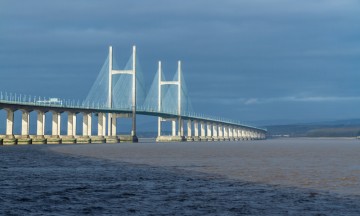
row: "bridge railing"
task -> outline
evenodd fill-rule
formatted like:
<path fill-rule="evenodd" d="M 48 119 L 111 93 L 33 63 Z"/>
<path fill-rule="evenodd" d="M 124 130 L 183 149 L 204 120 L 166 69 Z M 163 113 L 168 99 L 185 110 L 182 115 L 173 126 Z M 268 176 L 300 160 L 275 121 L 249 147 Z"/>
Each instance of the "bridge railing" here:
<path fill-rule="evenodd" d="M 111 109 L 109 108 L 107 104 L 102 104 L 94 102 L 80 102 L 80 100 L 68 100 L 57 98 L 50 98 L 19 94 L 7 93 L 0 92 L 0 102 L 4 103 L 13 104 L 28 105 L 35 106 L 48 107 L 67 108 L 82 109 L 109 110 L 131 112 L 132 108 L 130 104 L 121 104 Z M 192 112 L 182 112 L 180 116 L 187 118 L 220 123 L 223 124 L 228 124 L 235 125 L 257 129 L 266 131 L 266 129 L 256 127 L 245 124 L 242 122 L 224 118 Z M 157 107 L 153 107 L 138 105 L 137 107 L 137 111 L 158 114 L 177 116 L 178 114 L 177 110 L 162 110 L 159 112 Z"/>

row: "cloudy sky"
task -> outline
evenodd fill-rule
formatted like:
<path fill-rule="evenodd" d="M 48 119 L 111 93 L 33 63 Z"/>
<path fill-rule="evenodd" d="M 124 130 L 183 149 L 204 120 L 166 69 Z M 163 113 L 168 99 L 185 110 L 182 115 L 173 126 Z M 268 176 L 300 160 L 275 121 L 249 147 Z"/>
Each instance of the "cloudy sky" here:
<path fill-rule="evenodd" d="M 129 57 L 132 45 L 136 44 L 140 61 L 149 85 L 157 69 L 157 61 L 162 59 L 165 73 L 170 77 L 176 71 L 176 60 L 183 60 L 183 69 L 194 108 L 197 112 L 237 119 L 247 122 L 283 120 L 297 122 L 353 118 L 360 118 L 360 1 L 352 0 L 195 0 L 188 1 L 162 0 L 101 0 L 64 0 L 60 1 L 38 0 L 0 0 L 0 91 L 14 92 L 53 97 L 81 99 L 85 98 L 107 55 L 109 45 L 113 45 L 117 58 L 117 62 L 125 62 Z"/>

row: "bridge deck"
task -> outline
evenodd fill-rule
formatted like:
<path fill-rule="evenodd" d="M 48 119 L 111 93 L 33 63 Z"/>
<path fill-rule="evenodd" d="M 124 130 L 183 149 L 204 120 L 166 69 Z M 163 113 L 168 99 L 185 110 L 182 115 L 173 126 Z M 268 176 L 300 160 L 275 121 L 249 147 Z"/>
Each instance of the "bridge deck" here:
<path fill-rule="evenodd" d="M 126 109 L 124 108 L 114 108 L 110 109 L 106 107 L 92 107 L 72 105 L 48 104 L 41 103 L 9 101 L 0 100 L 0 109 L 25 110 L 29 111 L 38 110 L 45 112 L 53 111 L 61 113 L 63 112 L 86 113 L 102 113 L 131 114 L 132 112 L 131 108 Z M 219 124 L 225 124 L 231 126 L 235 126 L 244 128 L 253 129 L 265 132 L 268 130 L 260 128 L 239 123 L 235 122 L 207 117 L 202 115 L 192 114 L 188 114 L 186 115 L 182 114 L 181 117 L 184 120 L 189 120 L 204 121 Z M 175 113 L 163 112 L 159 112 L 155 110 L 148 109 L 148 110 L 141 108 L 137 108 L 136 114 L 158 117 L 167 118 L 177 118 L 180 116 Z"/>

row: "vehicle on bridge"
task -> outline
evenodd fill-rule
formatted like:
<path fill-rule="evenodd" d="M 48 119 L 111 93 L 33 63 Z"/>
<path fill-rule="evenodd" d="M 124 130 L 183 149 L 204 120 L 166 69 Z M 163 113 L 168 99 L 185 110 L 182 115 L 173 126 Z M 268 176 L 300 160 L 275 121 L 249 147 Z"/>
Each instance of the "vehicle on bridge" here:
<path fill-rule="evenodd" d="M 36 101 L 37 103 L 46 104 L 50 104 L 61 105 L 63 104 L 61 99 L 59 98 L 49 98 L 49 100 L 45 100 L 44 98 L 44 100 L 40 100 Z"/>

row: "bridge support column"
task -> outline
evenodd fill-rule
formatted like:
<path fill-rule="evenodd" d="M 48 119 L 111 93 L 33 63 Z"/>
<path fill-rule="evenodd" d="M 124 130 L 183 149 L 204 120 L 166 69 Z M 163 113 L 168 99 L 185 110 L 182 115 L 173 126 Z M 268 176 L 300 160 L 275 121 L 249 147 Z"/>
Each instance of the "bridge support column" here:
<path fill-rule="evenodd" d="M 84 136 L 88 136 L 88 115 L 87 113 L 83 113 L 83 130 L 82 135 Z"/>
<path fill-rule="evenodd" d="M 110 127 L 110 131 L 109 129 L 110 135 L 106 137 L 106 143 L 119 143 L 120 141 L 117 136 L 116 132 L 117 118 L 117 114 L 113 113 L 108 115 L 110 116 L 110 121 L 111 122 Z"/>
<path fill-rule="evenodd" d="M 212 132 L 212 124 L 208 122 L 207 125 L 207 141 L 213 141 Z"/>
<path fill-rule="evenodd" d="M 104 136 L 105 134 L 106 129 L 105 131 L 106 126 L 105 128 L 106 117 L 104 113 L 98 113 L 98 136 Z"/>
<path fill-rule="evenodd" d="M 237 130 L 234 126 L 232 130 L 233 140 L 236 141 L 238 140 L 237 134 Z"/>
<path fill-rule="evenodd" d="M 169 136 L 164 136 L 159 133 L 158 131 L 158 135 L 160 134 L 161 136 L 159 136 L 157 137 L 156 141 L 159 142 L 179 142 L 186 141 L 184 136 L 179 136 L 179 134 L 183 133 L 183 129 L 179 128 L 177 132 L 177 130 L 176 126 L 177 122 L 176 121 L 178 118 L 177 119 L 173 118 L 165 119 L 167 118 L 161 118 L 159 122 L 160 125 L 161 123 L 161 121 L 171 121 L 171 129 L 172 127 L 171 135 Z M 160 127 L 157 129 L 161 129 Z M 180 127 L 180 124 L 179 125 Z"/>
<path fill-rule="evenodd" d="M 265 133 L 260 132 L 260 139 L 262 140 L 266 139 L 265 134 Z"/>
<path fill-rule="evenodd" d="M 200 139 L 202 141 L 207 141 L 205 127 L 206 127 L 205 122 L 200 122 L 200 132 L 201 130 Z"/>
<path fill-rule="evenodd" d="M 6 111 L 7 111 L 6 129 L 6 136 L 13 137 L 14 120 L 14 111 L 12 110 L 7 109 Z"/>
<path fill-rule="evenodd" d="M 258 140 L 259 139 L 258 134 L 258 132 L 256 131 L 252 132 L 254 133 L 254 140 Z"/>
<path fill-rule="evenodd" d="M 52 112 L 52 136 L 57 137 L 59 137 L 60 133 L 60 129 L 61 117 L 60 113 L 56 112 Z"/>
<path fill-rule="evenodd" d="M 232 141 L 232 130 L 231 126 L 228 126 L 227 131 L 228 129 L 228 140 L 231 141 Z"/>
<path fill-rule="evenodd" d="M 89 135 L 89 131 L 91 131 L 91 113 L 82 113 L 83 117 L 83 121 L 82 125 L 83 127 L 82 136 L 77 137 L 77 143 L 90 143 L 91 141 L 91 140 L 89 136 L 90 134 L 91 136 L 91 132 Z"/>
<path fill-rule="evenodd" d="M 246 130 L 246 138 L 247 140 L 251 140 L 251 135 L 249 130 Z"/>
<path fill-rule="evenodd" d="M 238 128 L 237 127 L 236 132 L 237 141 L 240 141 L 241 139 L 240 129 Z"/>
<path fill-rule="evenodd" d="M 239 142 L 242 138 L 241 137 L 241 128 L 238 128 L 237 131 L 237 136 Z"/>
<path fill-rule="evenodd" d="M 232 141 L 236 141 L 236 131 L 234 127 L 231 127 L 230 131 L 231 129 L 231 139 Z"/>
<path fill-rule="evenodd" d="M 25 137 L 25 136 L 28 137 L 29 135 L 29 112 L 24 110 L 22 112 L 22 126 L 21 135 Z"/>
<path fill-rule="evenodd" d="M 112 136 L 112 129 L 111 131 L 112 125 L 111 127 L 112 123 L 112 118 L 111 113 L 108 113 L 107 116 L 107 137 Z"/>
<path fill-rule="evenodd" d="M 38 111 L 37 120 L 37 136 L 44 136 L 44 127 L 45 113 L 41 111 Z"/>
<path fill-rule="evenodd" d="M 225 141 L 229 141 L 229 127 L 228 126 L 224 126 L 224 137 Z"/>
<path fill-rule="evenodd" d="M 98 122 L 97 127 L 97 136 L 91 136 L 91 142 L 94 143 L 105 143 L 105 136 L 104 138 L 106 131 L 106 114 L 104 113 L 97 113 Z"/>
<path fill-rule="evenodd" d="M 38 112 L 37 110 L 37 131 L 36 136 L 32 136 L 32 144 L 45 144 L 46 142 L 46 138 L 44 137 L 45 125 L 45 114 L 44 112 L 39 110 Z"/>
<path fill-rule="evenodd" d="M 237 131 L 237 130 L 234 126 L 233 131 L 233 140 L 236 141 L 238 140 Z"/>
<path fill-rule="evenodd" d="M 241 140 L 245 140 L 245 134 L 244 129 L 241 129 L 240 133 L 241 139 Z"/>
<path fill-rule="evenodd" d="M 117 136 L 117 118 L 116 114 L 112 114 L 112 118 L 111 131 L 111 135 L 113 136 Z"/>
<path fill-rule="evenodd" d="M 29 144 L 31 143 L 31 139 L 29 137 L 29 112 L 25 110 L 22 110 L 22 119 L 21 136 L 18 137 L 17 144 Z"/>
<path fill-rule="evenodd" d="M 161 135 L 162 125 L 162 118 L 160 117 L 158 117 L 158 137 L 162 136 Z"/>
<path fill-rule="evenodd" d="M 10 109 L 5 109 L 7 113 L 6 124 L 6 135 L 3 140 L 3 145 L 15 145 L 17 142 L 17 138 L 16 140 L 13 134 L 14 124 L 14 111 Z"/>
<path fill-rule="evenodd" d="M 213 140 L 215 141 L 219 141 L 218 132 L 218 126 L 215 124 L 213 124 Z"/>
<path fill-rule="evenodd" d="M 117 135 L 118 139 L 118 142 L 138 142 L 138 138 L 136 136 L 136 140 L 135 137 L 131 134 L 132 135 L 124 134 L 120 134 L 122 135 Z M 128 113 L 119 113 L 121 114 L 116 114 L 116 115 L 118 119 L 118 120 L 122 118 L 132 118 L 132 114 Z M 160 130 L 161 132 L 161 129 Z"/>
<path fill-rule="evenodd" d="M 242 140 L 247 140 L 247 134 L 246 129 L 243 129 L 242 132 Z"/>
<path fill-rule="evenodd" d="M 179 125 L 178 123 L 179 126 L 178 131 L 178 136 L 183 137 L 184 137 L 184 122 L 183 121 L 179 116 L 178 121 Z"/>
<path fill-rule="evenodd" d="M 194 121 L 194 141 L 200 141 L 199 132 L 199 125 L 198 121 Z"/>
<path fill-rule="evenodd" d="M 229 128 L 229 140 L 232 141 L 234 140 L 233 134 L 233 130 L 232 126 L 229 126 L 228 130 Z"/>
<path fill-rule="evenodd" d="M 68 115 L 67 132 L 67 136 L 73 136 L 76 134 L 74 133 L 76 130 L 76 114 L 74 113 L 69 112 Z"/>
<path fill-rule="evenodd" d="M 176 121 L 174 120 L 172 120 L 172 136 L 176 136 Z"/>
<path fill-rule="evenodd" d="M 92 113 L 89 113 L 87 117 L 88 119 L 88 133 L 87 131 L 88 136 L 90 136 L 91 138 L 92 134 Z"/>
<path fill-rule="evenodd" d="M 256 135 L 255 131 L 251 131 L 251 136 L 252 140 L 256 140 Z"/>
<path fill-rule="evenodd" d="M 258 139 L 258 135 L 256 131 L 253 131 L 253 140 L 257 140 Z"/>
<path fill-rule="evenodd" d="M 51 136 L 47 138 L 47 144 L 60 144 L 61 142 L 60 133 L 60 129 L 61 117 L 60 113 L 53 111 L 52 112 L 52 134 Z"/>
<path fill-rule="evenodd" d="M 219 141 L 224 141 L 224 137 L 223 133 L 224 129 L 223 131 L 223 125 L 219 125 L 218 128 L 218 133 L 219 133 L 218 137 Z"/>
<path fill-rule="evenodd" d="M 76 131 L 76 113 L 68 112 L 67 132 L 67 135 L 62 137 L 62 143 L 67 144 L 72 144 L 76 143 L 76 137 L 75 139 Z"/>
<path fill-rule="evenodd" d="M 254 140 L 254 132 L 252 131 L 249 132 L 250 136 L 250 139 L 253 140 Z"/>
<path fill-rule="evenodd" d="M 194 141 L 194 138 L 192 136 L 192 122 L 191 120 L 187 120 L 187 141 Z"/>

